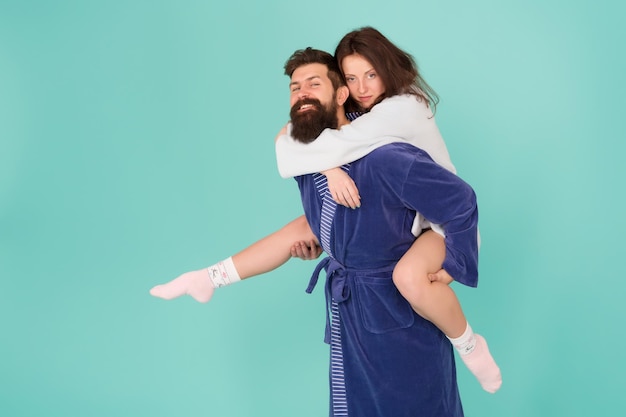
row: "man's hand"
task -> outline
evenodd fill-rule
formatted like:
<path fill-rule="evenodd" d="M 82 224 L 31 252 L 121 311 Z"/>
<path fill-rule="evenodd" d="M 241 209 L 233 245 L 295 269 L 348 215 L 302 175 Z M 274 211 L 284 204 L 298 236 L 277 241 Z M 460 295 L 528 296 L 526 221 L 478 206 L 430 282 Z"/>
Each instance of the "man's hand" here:
<path fill-rule="evenodd" d="M 435 273 L 431 274 L 428 274 L 428 277 L 431 282 L 440 282 L 447 285 L 451 284 L 454 280 L 444 269 L 441 269 Z"/>
<path fill-rule="evenodd" d="M 316 259 L 320 256 L 322 252 L 322 248 L 313 241 L 305 242 L 301 241 L 294 244 L 291 249 L 291 256 L 297 258 L 305 260 L 311 260 Z"/>
<path fill-rule="evenodd" d="M 340 168 L 334 168 L 321 173 L 327 177 L 328 188 L 334 201 L 341 205 L 354 209 L 360 207 L 360 196 L 356 185 L 350 176 Z"/>

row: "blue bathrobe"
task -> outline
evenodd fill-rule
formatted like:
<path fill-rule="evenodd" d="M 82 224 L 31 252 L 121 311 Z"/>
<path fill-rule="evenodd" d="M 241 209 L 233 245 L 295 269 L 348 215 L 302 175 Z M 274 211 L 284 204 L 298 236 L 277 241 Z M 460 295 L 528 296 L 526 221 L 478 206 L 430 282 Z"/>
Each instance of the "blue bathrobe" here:
<path fill-rule="evenodd" d="M 415 313 L 393 284 L 392 273 L 394 266 L 415 240 L 410 230 L 417 211 L 432 222 L 443 226 L 446 233 L 446 256 L 443 266 L 457 282 L 476 287 L 478 277 L 477 208 L 475 194 L 471 187 L 457 176 L 433 162 L 426 152 L 407 144 L 394 143 L 378 148 L 366 156 L 344 167 L 359 187 L 362 205 L 355 210 L 336 205 L 325 187 L 325 178 L 318 174 L 295 177 L 298 183 L 307 220 L 329 256 L 320 262 L 307 291 L 313 291 L 319 272 L 324 269 L 327 275 L 325 286 L 328 316 L 325 341 L 331 344 L 331 368 L 330 372 L 331 398 L 330 415 L 356 417 L 461 417 L 463 413 L 457 385 L 453 349 L 445 335 L 432 324 Z"/>

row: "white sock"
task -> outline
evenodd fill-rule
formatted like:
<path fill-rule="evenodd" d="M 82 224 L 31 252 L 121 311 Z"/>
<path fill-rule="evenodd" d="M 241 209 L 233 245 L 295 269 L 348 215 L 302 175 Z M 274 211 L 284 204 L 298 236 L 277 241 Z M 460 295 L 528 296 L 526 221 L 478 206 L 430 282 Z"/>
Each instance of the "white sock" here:
<path fill-rule="evenodd" d="M 449 339 L 459 354 L 461 359 L 478 380 L 484 390 L 491 393 L 495 393 L 501 386 L 502 382 L 502 378 L 500 370 L 492 356 L 485 340 L 482 336 L 473 333 L 473 332 L 468 322 L 465 332 L 459 338 L 449 338 Z"/>
<path fill-rule="evenodd" d="M 189 295 L 198 301 L 203 303 L 208 302 L 211 298 L 215 289 L 221 287 L 232 284 L 241 280 L 241 279 L 230 257 L 209 267 L 198 270 L 185 273 L 165 284 L 155 286 L 150 291 L 151 295 L 168 300 L 179 297 L 183 295 Z"/>
<path fill-rule="evenodd" d="M 466 329 L 462 335 L 456 338 L 448 338 L 455 348 L 460 355 L 466 355 L 472 352 L 476 346 L 476 338 L 470 325 L 467 323 Z"/>
<path fill-rule="evenodd" d="M 215 289 L 232 284 L 241 280 L 241 279 L 235 267 L 231 257 L 230 257 L 218 263 L 207 268 L 209 277 Z"/>

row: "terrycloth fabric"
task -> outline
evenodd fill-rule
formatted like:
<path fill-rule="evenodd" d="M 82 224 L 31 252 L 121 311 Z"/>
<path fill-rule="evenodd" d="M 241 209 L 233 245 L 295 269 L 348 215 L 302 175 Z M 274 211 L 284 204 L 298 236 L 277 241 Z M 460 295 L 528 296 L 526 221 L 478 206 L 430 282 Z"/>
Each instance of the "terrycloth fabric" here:
<path fill-rule="evenodd" d="M 349 174 L 360 184 L 362 206 L 355 211 L 338 205 L 332 220 L 329 246 L 334 257 L 322 261 L 320 268 L 327 270 L 326 293 L 328 305 L 336 303 L 340 320 L 341 339 L 348 417 L 459 417 L 463 415 L 457 384 L 453 351 L 450 342 L 434 325 L 416 314 L 397 290 L 391 278 L 393 267 L 414 241 L 410 228 L 417 210 L 429 220 L 442 224 L 445 228 L 447 255 L 443 266 L 460 282 L 472 286 L 477 285 L 477 208 L 473 190 L 457 176 L 433 162 L 425 152 L 408 144 L 391 144 L 379 148 L 351 165 Z M 323 198 L 317 190 L 313 175 L 296 177 L 300 188 L 305 213 L 312 228 L 319 236 Z M 315 275 L 308 290 L 312 290 L 316 279 Z"/>
<path fill-rule="evenodd" d="M 278 170 L 281 176 L 286 177 L 316 173 L 348 163 L 363 157 L 373 150 L 390 143 L 399 142 L 409 143 L 427 152 L 434 161 L 452 172 L 456 172 L 441 134 L 436 124 L 434 115 L 426 103 L 418 99 L 415 95 L 408 94 L 389 97 L 373 107 L 369 113 L 346 113 L 347 118 L 352 122 L 338 129 L 325 129 L 314 142 L 305 144 L 295 140 L 290 135 L 292 125 L 288 125 L 288 134 L 279 136 L 275 145 Z M 411 228 L 413 234 L 418 237 L 423 229 L 430 228 L 445 238 L 445 231 L 439 224 L 428 222 L 421 216 L 417 216 Z"/>
<path fill-rule="evenodd" d="M 399 260 L 416 238 L 409 232 L 417 211 L 429 221 L 442 225 L 445 230 L 446 257 L 442 266 L 456 281 L 475 288 L 478 281 L 478 253 L 477 234 L 478 212 L 475 194 L 472 188 L 456 175 L 434 163 L 427 153 L 411 145 L 400 143 L 394 143 L 378 148 L 365 157 L 354 162 L 350 169 L 350 175 L 359 186 L 362 206 L 355 210 L 339 206 L 335 211 L 331 249 L 335 258 L 346 266 L 370 269 L 383 267 Z M 313 231 L 317 234 L 320 229 L 321 207 L 322 201 L 316 190 L 312 175 L 295 177 L 299 185 L 306 216 Z"/>

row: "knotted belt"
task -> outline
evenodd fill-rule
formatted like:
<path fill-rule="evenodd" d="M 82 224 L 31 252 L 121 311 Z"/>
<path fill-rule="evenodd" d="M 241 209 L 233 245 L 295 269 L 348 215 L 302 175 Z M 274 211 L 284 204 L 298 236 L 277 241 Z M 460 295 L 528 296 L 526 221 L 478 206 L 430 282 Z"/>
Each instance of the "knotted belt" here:
<path fill-rule="evenodd" d="M 325 294 L 327 306 L 326 311 L 326 324 L 324 342 L 330 344 L 330 304 L 332 300 L 338 303 L 343 302 L 350 298 L 350 289 L 347 278 L 347 268 L 332 257 L 327 257 L 318 263 L 310 279 L 306 292 L 311 294 L 317 283 L 322 269 L 326 269 L 327 277 L 325 288 Z"/>

